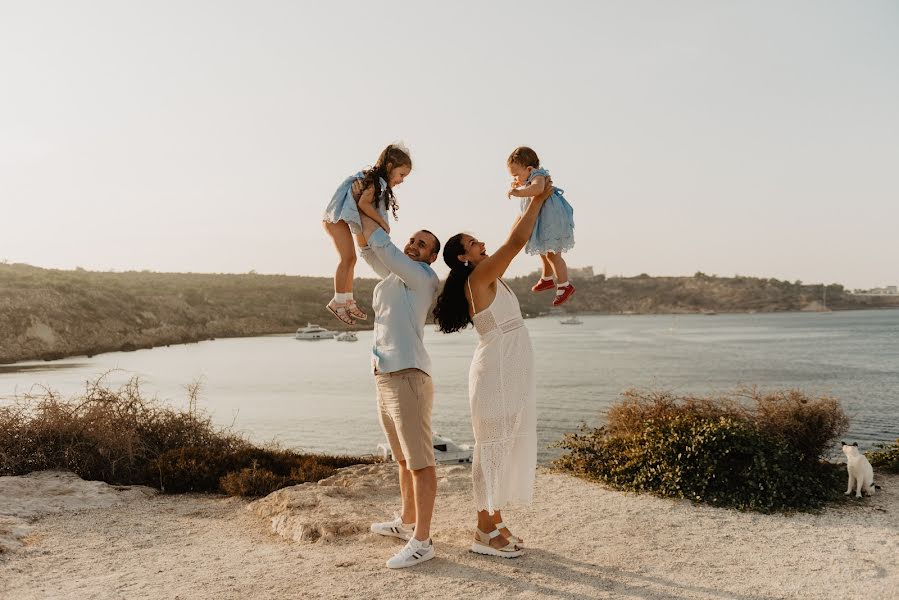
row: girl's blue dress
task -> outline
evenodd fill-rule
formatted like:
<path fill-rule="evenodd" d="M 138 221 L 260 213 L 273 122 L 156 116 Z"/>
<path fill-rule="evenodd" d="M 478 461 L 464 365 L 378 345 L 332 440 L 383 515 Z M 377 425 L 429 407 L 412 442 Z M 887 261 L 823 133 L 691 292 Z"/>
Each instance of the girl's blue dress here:
<path fill-rule="evenodd" d="M 339 186 L 327 207 L 323 216 L 323 221 L 334 223 L 345 220 L 353 234 L 361 233 L 361 219 L 357 205 L 352 193 L 352 186 L 355 181 L 363 179 L 364 175 L 361 171 L 348 178 Z M 385 202 L 387 183 L 383 178 L 379 178 L 381 193 L 381 201 L 377 209 L 386 223 L 388 219 L 387 207 Z"/>
<path fill-rule="evenodd" d="M 571 250 L 574 246 L 574 232 L 573 209 L 563 196 L 563 190 L 555 187 L 552 194 L 545 202 L 540 211 L 537 222 L 525 249 L 528 254 L 535 255 L 545 254 L 549 252 L 559 253 Z M 529 175 L 526 184 L 529 184 L 537 176 L 549 177 L 549 172 L 544 169 L 533 169 Z M 527 208 L 530 198 L 521 198 L 521 205 L 522 213 Z"/>

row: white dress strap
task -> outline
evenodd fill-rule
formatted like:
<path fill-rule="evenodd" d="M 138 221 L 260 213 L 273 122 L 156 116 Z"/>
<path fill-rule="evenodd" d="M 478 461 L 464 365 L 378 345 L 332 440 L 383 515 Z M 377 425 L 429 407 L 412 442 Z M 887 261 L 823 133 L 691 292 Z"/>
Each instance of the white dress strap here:
<path fill-rule="evenodd" d="M 466 283 L 468 287 L 469 294 L 471 299 L 472 311 L 473 314 L 477 314 L 477 310 L 474 301 L 474 299 L 470 284 L 470 275 L 469 273 L 469 277 L 466 278 Z"/>

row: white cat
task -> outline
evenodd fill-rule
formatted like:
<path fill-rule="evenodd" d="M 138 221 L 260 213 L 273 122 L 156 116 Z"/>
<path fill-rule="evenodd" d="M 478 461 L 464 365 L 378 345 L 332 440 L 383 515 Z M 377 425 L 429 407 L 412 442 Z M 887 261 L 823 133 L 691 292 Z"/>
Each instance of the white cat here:
<path fill-rule="evenodd" d="M 847 457 L 848 485 L 845 495 L 850 495 L 854 486 L 857 498 L 862 498 L 862 490 L 869 495 L 873 495 L 875 491 L 875 486 L 873 482 L 873 467 L 865 456 L 859 452 L 857 442 L 851 445 L 841 442 L 843 451 Z"/>

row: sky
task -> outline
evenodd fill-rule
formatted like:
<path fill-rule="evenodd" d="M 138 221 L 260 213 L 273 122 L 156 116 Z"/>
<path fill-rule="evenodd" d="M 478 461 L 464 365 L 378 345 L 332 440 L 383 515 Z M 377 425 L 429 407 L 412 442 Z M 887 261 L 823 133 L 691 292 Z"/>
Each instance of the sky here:
<path fill-rule="evenodd" d="M 402 140 L 413 151 L 414 171 L 395 191 L 401 207 L 391 234 L 401 242 L 421 227 L 444 239 L 464 230 L 494 249 L 504 241 L 518 212 L 518 202 L 504 197 L 509 181 L 504 160 L 517 145 L 533 146 L 575 210 L 576 246 L 567 256 L 569 266 L 591 266 L 609 276 L 735 274 L 861 287 L 899 284 L 899 4 L 891 0 L 839 1 L 420 2 L 132 1 L 0 1 L 0 259 L 50 268 L 332 275 L 337 257 L 320 223 L 323 210 L 343 178 L 373 163 L 385 144 Z M 507 272 L 518 276 L 536 269 L 540 259 L 521 254 Z M 360 260 L 357 275 L 373 276 Z"/>

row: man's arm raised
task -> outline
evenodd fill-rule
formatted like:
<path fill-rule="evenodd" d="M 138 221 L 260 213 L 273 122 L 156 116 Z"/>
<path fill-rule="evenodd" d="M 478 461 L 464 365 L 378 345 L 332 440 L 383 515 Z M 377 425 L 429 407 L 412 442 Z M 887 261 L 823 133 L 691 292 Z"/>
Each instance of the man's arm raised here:
<path fill-rule="evenodd" d="M 389 237 L 380 226 L 367 216 L 361 214 L 362 233 L 356 235 L 357 242 L 367 247 L 382 263 L 386 269 L 395 274 L 411 288 L 424 290 L 435 287 L 436 277 L 431 269 L 425 267 L 427 263 L 416 261 L 409 257 L 391 241 Z"/>
<path fill-rule="evenodd" d="M 369 245 L 367 239 L 373 232 L 378 227 L 372 219 L 361 213 L 360 216 L 363 227 L 363 232 L 355 235 L 357 244 L 360 249 L 360 254 L 364 261 L 374 270 L 377 275 L 383 279 L 390 275 L 391 271 Z M 366 225 L 374 224 L 367 232 Z"/>

